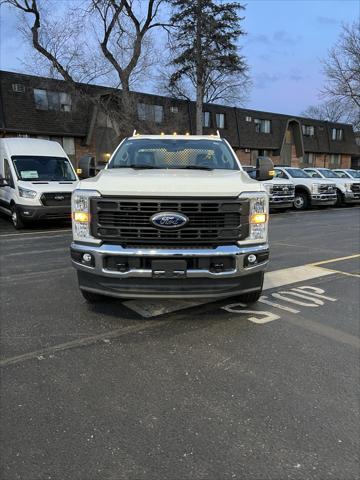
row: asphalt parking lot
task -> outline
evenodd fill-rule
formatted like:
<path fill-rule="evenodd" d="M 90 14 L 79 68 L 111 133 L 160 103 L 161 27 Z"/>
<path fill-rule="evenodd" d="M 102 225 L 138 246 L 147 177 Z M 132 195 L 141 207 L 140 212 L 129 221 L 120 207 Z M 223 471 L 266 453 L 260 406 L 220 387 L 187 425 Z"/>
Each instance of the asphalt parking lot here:
<path fill-rule="evenodd" d="M 93 307 L 86 304 L 77 289 L 75 272 L 70 265 L 68 248 L 72 236 L 67 224 L 15 232 L 7 220 L 0 218 L 1 272 L 1 425 L 2 445 L 1 478 L 5 480 L 68 480 L 214 479 L 269 480 L 295 479 L 350 480 L 359 479 L 359 353 L 360 207 L 274 214 L 270 223 L 271 261 L 266 278 L 264 296 L 256 306 L 247 307 L 230 298 L 216 302 L 182 302 L 114 301 Z"/>

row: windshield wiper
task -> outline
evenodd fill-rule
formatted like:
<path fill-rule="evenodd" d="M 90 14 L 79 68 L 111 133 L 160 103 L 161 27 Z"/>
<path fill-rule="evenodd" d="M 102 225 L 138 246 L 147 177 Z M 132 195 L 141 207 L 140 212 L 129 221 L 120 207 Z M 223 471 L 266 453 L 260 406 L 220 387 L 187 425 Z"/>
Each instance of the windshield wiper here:
<path fill-rule="evenodd" d="M 145 165 L 132 164 L 128 165 L 123 165 L 113 168 L 124 168 L 141 169 L 156 169 L 160 168 L 155 166 L 149 165 Z"/>
<path fill-rule="evenodd" d="M 214 168 L 203 166 L 190 165 L 188 166 L 179 168 L 182 169 L 199 170 L 205 170 L 210 171 L 214 170 Z"/>

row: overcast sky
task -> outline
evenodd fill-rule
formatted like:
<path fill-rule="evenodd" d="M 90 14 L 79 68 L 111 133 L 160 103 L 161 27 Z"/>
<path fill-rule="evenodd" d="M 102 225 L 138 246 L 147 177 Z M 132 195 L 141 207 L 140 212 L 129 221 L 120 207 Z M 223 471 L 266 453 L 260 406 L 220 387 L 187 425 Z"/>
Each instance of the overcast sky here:
<path fill-rule="evenodd" d="M 336 43 L 343 23 L 350 23 L 359 18 L 359 0 L 248 0 L 244 14 L 245 18 L 243 24 L 247 36 L 241 39 L 242 51 L 248 62 L 253 83 L 252 93 L 245 107 L 261 110 L 292 114 L 298 114 L 309 105 L 320 102 L 318 96 L 324 80 L 321 70 L 321 58 L 325 57 L 328 49 Z M 10 10 L 2 8 L 1 12 L 0 47 L 0 65 L 3 70 L 32 73 L 22 65 L 27 52 L 21 37 L 16 28 L 16 17 Z M 66 0 L 57 0 L 65 5 Z"/>

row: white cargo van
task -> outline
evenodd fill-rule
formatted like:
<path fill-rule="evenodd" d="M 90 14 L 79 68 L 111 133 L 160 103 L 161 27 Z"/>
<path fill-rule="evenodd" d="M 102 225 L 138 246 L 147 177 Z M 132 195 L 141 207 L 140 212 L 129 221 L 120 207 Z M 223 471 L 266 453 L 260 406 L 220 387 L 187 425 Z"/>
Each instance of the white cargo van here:
<path fill-rule="evenodd" d="M 15 228 L 23 228 L 29 221 L 42 220 L 71 219 L 71 195 L 77 184 L 78 178 L 72 165 L 61 145 L 53 141 L 22 138 L 2 138 L 0 142 L 0 211 L 10 216 Z"/>

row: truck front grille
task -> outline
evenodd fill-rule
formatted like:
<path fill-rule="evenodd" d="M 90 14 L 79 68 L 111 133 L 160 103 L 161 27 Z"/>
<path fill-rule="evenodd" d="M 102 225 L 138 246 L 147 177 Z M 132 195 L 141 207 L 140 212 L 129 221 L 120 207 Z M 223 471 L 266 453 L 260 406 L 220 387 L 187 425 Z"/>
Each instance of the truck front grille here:
<path fill-rule="evenodd" d="M 360 193 L 360 183 L 353 183 L 351 186 L 351 190 L 355 193 Z"/>
<path fill-rule="evenodd" d="M 272 195 L 275 196 L 282 196 L 293 195 L 294 193 L 295 188 L 294 185 L 288 185 L 282 184 L 284 185 L 273 185 L 272 190 Z"/>
<path fill-rule="evenodd" d="M 324 194 L 332 194 L 336 193 L 336 189 L 335 184 L 323 184 L 319 185 L 319 193 Z"/>
<path fill-rule="evenodd" d="M 102 240 L 116 242 L 127 245 L 150 245 L 154 246 L 163 244 L 170 245 L 218 245 L 231 244 L 248 236 L 249 226 L 248 227 L 249 202 L 225 198 L 221 200 L 198 198 L 186 200 L 177 198 L 164 200 L 159 198 L 140 199 L 113 197 L 104 197 L 91 199 L 91 211 L 92 215 L 91 226 L 93 236 Z M 153 215 L 161 212 L 179 212 L 189 217 L 189 222 L 181 228 L 174 230 L 166 230 L 155 227 L 149 220 Z"/>
<path fill-rule="evenodd" d="M 71 192 L 46 192 L 41 195 L 40 199 L 43 205 L 46 206 L 71 206 Z"/>

